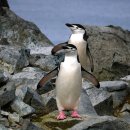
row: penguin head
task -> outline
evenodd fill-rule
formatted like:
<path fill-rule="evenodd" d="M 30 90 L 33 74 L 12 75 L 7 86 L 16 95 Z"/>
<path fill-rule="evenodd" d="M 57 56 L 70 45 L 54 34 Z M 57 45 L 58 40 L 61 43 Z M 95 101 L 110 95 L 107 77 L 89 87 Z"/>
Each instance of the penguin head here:
<path fill-rule="evenodd" d="M 73 34 L 74 33 L 83 33 L 84 34 L 85 33 L 85 29 L 82 25 L 78 24 L 72 24 L 66 23 L 66 26 L 70 28 Z"/>
<path fill-rule="evenodd" d="M 65 54 L 77 54 L 77 49 L 75 45 L 69 44 L 65 44 L 67 45 L 63 45 L 57 46 L 57 48 L 54 47 L 52 50 L 52 55 L 54 55 L 58 52 L 62 50 L 63 52 L 64 50 Z"/>

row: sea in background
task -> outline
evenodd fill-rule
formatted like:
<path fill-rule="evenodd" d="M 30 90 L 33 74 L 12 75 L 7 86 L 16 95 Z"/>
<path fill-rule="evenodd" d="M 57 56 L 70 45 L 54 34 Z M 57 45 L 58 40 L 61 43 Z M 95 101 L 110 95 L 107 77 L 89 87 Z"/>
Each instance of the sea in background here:
<path fill-rule="evenodd" d="M 10 5 L 11 10 L 12 10 L 21 17 L 27 20 L 34 22 L 40 29 L 54 44 L 58 44 L 58 43 L 67 41 L 71 33 L 69 29 L 65 26 L 65 23 L 78 23 L 86 25 L 95 25 L 102 26 L 111 25 L 120 26 L 124 28 L 125 29 L 130 30 L 130 0 L 8 0 Z"/>

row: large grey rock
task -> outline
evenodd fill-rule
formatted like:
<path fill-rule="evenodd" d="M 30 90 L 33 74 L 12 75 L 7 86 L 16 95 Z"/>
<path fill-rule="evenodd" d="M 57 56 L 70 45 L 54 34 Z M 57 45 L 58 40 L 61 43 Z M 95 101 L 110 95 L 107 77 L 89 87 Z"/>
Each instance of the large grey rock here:
<path fill-rule="evenodd" d="M 33 53 L 32 55 L 31 53 L 29 59 L 30 65 L 38 67 L 45 71 L 49 71 L 53 70 L 56 66 L 58 66 L 60 62 L 64 59 L 64 55 L 62 54 L 60 54 L 56 56 L 51 55 L 47 55 L 39 53 L 35 54 L 37 53 Z"/>
<path fill-rule="evenodd" d="M 8 103 L 14 100 L 15 96 L 15 93 L 16 87 L 14 83 L 15 82 L 8 82 L 7 84 L 0 88 L 0 107 L 7 104 Z"/>
<path fill-rule="evenodd" d="M 111 92 L 113 100 L 113 108 L 115 108 L 121 106 L 123 103 L 124 105 L 125 100 L 127 99 L 128 93 L 127 89 L 125 90 L 118 91 L 112 92 Z"/>
<path fill-rule="evenodd" d="M 7 72 L 1 71 L 0 72 L 0 87 L 4 85 L 8 82 L 10 76 Z"/>
<path fill-rule="evenodd" d="M 37 92 L 30 88 L 27 88 L 27 91 L 23 100 L 25 103 L 31 106 L 35 109 L 35 113 L 43 113 L 41 114 L 45 113 L 44 114 L 46 113 L 44 100 L 43 100 L 42 96 L 40 96 Z"/>
<path fill-rule="evenodd" d="M 46 93 L 41 95 L 43 98 L 46 108 L 46 113 L 49 113 L 55 110 L 57 110 L 56 97 L 55 90 L 52 90 Z"/>
<path fill-rule="evenodd" d="M 128 75 L 122 78 L 121 79 L 121 80 L 128 81 L 130 82 L 130 75 Z"/>
<path fill-rule="evenodd" d="M 31 122 L 29 121 L 31 120 L 25 119 L 22 125 L 21 130 L 46 130 L 41 128 L 40 128 L 35 125 Z"/>
<path fill-rule="evenodd" d="M 90 100 L 96 111 L 98 115 L 112 115 L 113 113 L 113 102 L 112 95 L 108 93 L 109 92 L 103 90 L 100 88 L 101 89 L 96 88 L 91 84 L 89 84 L 86 82 L 83 83 L 83 88 L 85 89 L 87 94 L 88 94 Z"/>
<path fill-rule="evenodd" d="M 0 124 L 0 130 L 7 130 L 9 129 L 2 124 Z"/>
<path fill-rule="evenodd" d="M 127 89 L 128 85 L 128 83 L 123 81 L 104 81 L 100 82 L 101 89 L 102 87 L 104 91 L 105 90 L 109 92 L 117 91 Z"/>
<path fill-rule="evenodd" d="M 91 117 L 82 122 L 77 124 L 68 130 L 129 130 L 130 128 L 130 124 L 129 124 L 124 121 L 114 117 L 108 116 L 104 116 L 100 117 Z"/>
<path fill-rule="evenodd" d="M 33 48 L 37 46 L 47 46 L 52 45 L 51 43 L 45 35 L 41 33 L 41 32 L 37 26 L 31 22 L 26 21 L 21 18 L 15 14 L 15 13 L 8 9 L 5 9 L 6 14 L 2 16 L 1 14 L 0 17 L 0 39 L 6 38 L 10 45 L 20 46 L 28 48 Z"/>
<path fill-rule="evenodd" d="M 11 106 L 12 110 L 16 112 L 21 116 L 23 117 L 31 114 L 35 112 L 35 109 L 30 106 L 29 105 L 24 103 L 21 99 L 16 98 L 12 103 Z"/>
<path fill-rule="evenodd" d="M 27 56 L 26 49 L 23 49 L 15 47 L 0 45 L 0 70 L 3 70 L 9 72 L 11 74 L 23 68 L 28 65 L 29 65 L 28 57 Z"/>
<path fill-rule="evenodd" d="M 80 114 L 82 114 L 86 115 L 84 114 L 89 115 L 97 115 L 96 111 L 95 111 L 94 107 L 93 107 L 88 95 L 85 91 L 85 90 L 82 89 L 81 96 L 80 95 L 80 100 L 78 110 Z"/>
<path fill-rule="evenodd" d="M 95 71 L 94 72 L 98 78 L 98 79 L 103 80 L 110 80 L 115 79 L 128 75 L 130 72 L 130 32 L 119 27 L 110 26 L 104 27 L 92 26 L 88 26 L 86 25 L 85 27 L 88 35 L 89 35 L 88 41 L 90 50 L 94 60 Z"/>
<path fill-rule="evenodd" d="M 22 96 L 21 94 L 22 98 L 26 93 L 27 87 L 31 88 L 35 90 L 36 90 L 37 86 L 37 85 L 40 80 L 44 75 L 44 73 L 41 69 L 33 67 L 27 67 L 25 68 L 20 72 L 13 75 L 11 79 L 12 80 L 14 81 L 17 87 L 16 91 L 17 95 L 21 96 L 20 95 L 21 92 Z"/>

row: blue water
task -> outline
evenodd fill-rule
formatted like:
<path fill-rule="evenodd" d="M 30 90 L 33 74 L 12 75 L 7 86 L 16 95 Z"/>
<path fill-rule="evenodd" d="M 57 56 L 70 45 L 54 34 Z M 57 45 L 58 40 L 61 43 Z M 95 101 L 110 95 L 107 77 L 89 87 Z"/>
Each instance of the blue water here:
<path fill-rule="evenodd" d="M 92 25 L 99 25 L 103 26 L 108 25 L 113 25 L 120 26 L 126 29 L 130 30 L 130 0 L 8 0 L 11 8 L 14 12 L 23 18 L 30 21 L 34 22 L 47 37 L 55 44 L 66 41 L 69 37 L 71 32 L 70 31 L 65 25 L 65 23 L 76 23 Z"/>

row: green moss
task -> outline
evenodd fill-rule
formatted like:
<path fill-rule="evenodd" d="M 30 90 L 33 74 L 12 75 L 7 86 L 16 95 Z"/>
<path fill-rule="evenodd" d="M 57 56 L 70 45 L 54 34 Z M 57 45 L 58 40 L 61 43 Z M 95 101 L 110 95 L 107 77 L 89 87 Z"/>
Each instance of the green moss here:
<path fill-rule="evenodd" d="M 47 115 L 39 117 L 35 119 L 33 119 L 33 122 L 37 125 L 45 129 L 46 128 L 48 130 L 56 130 L 60 129 L 65 130 L 69 128 L 82 121 L 84 119 L 76 119 L 69 117 L 67 119 L 63 120 L 57 120 L 56 117 L 58 113 L 56 110 L 55 112 L 53 112 Z"/>

